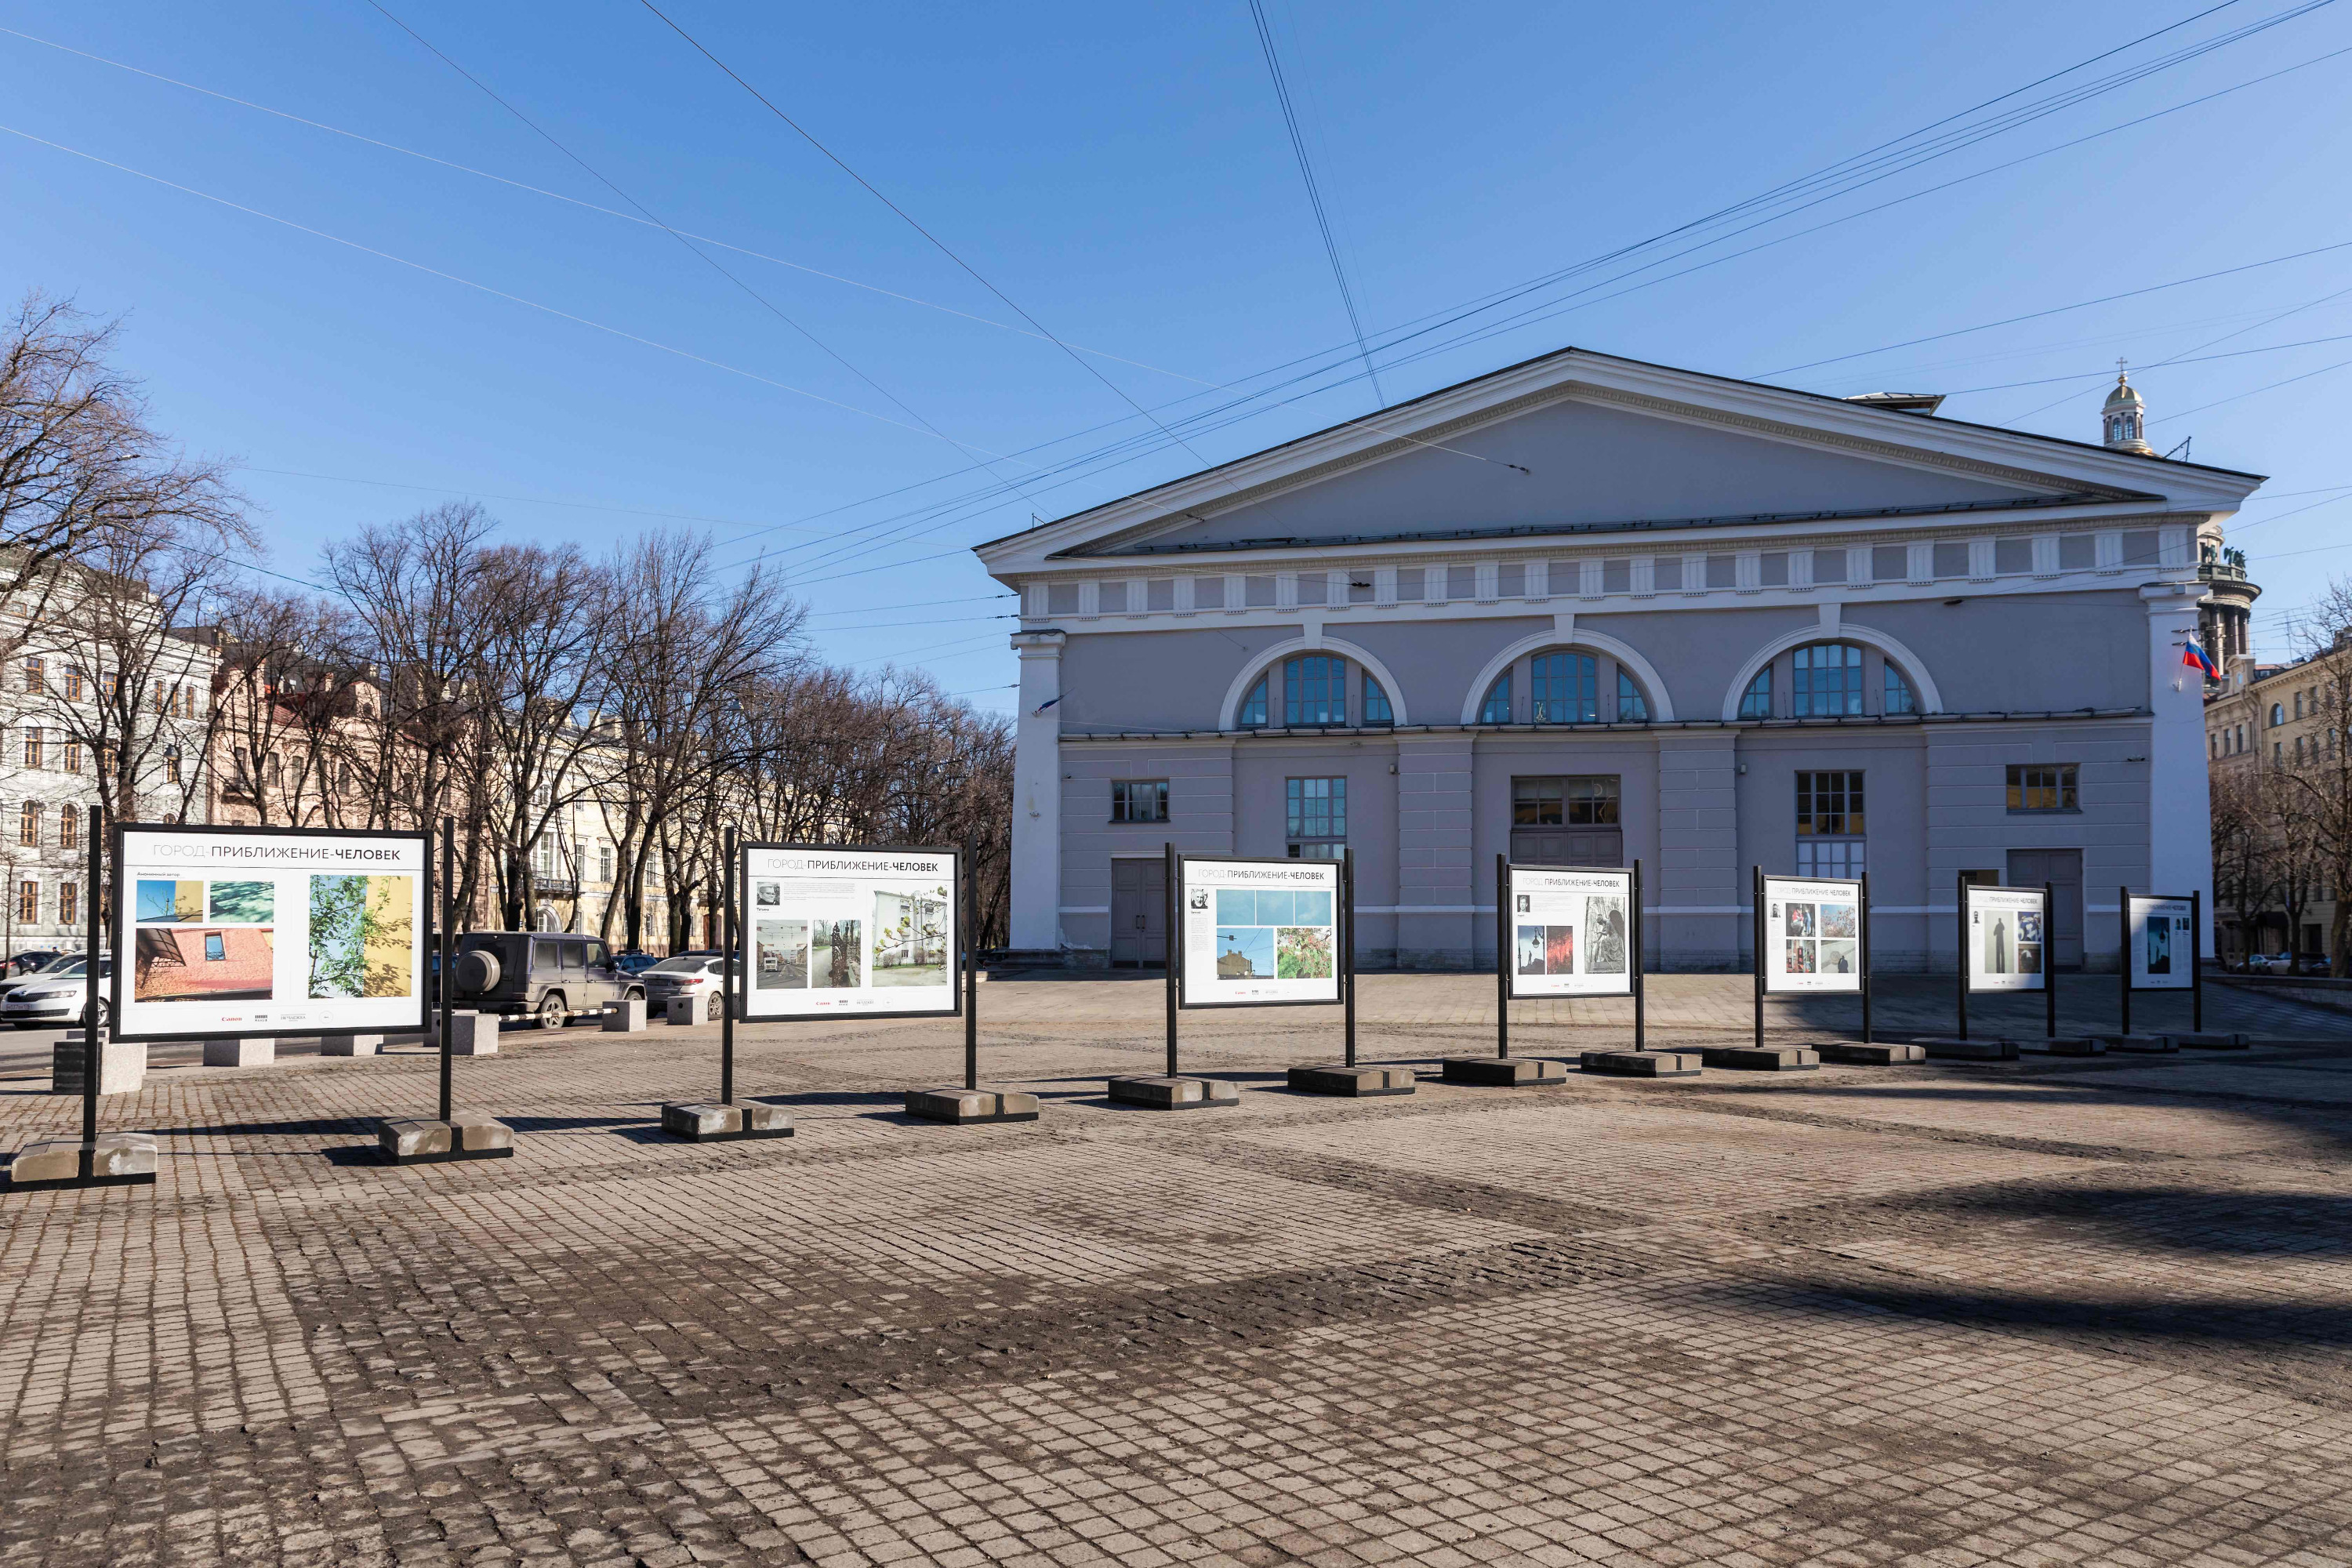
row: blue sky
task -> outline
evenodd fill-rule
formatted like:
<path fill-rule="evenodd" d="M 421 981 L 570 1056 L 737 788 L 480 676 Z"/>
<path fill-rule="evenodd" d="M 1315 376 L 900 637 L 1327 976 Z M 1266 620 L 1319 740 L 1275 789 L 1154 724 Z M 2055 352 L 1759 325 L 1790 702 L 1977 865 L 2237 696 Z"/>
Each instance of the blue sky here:
<path fill-rule="evenodd" d="M 387 0 L 388 10 L 626 195 L 612 190 L 369 4 L 47 7 L 0 0 L 0 285 L 48 289 L 128 321 L 121 363 L 148 382 L 159 423 L 195 450 L 236 459 L 280 573 L 311 574 L 323 542 L 458 493 L 482 500 L 513 534 L 604 547 L 653 525 L 708 528 L 730 565 L 769 553 L 809 601 L 818 651 L 840 663 L 921 665 L 983 707 L 1010 708 L 1003 604 L 963 546 L 1192 468 L 1124 399 L 1173 420 L 1304 356 L 1334 373 L 1189 443 L 1213 462 L 1373 408 L 1372 389 L 1341 363 L 1349 334 L 1246 5 L 781 7 L 682 0 L 663 9 L 1090 365 L 1055 346 L 636 3 L 497 6 Z M 1499 311 L 1400 348 L 1381 380 L 1392 401 L 1566 343 L 1824 391 L 1945 390 L 1947 415 L 2089 439 L 2116 356 L 2140 363 L 2159 446 L 2273 477 L 2237 527 L 2265 595 L 2257 642 L 2286 652 L 2294 608 L 2352 563 L 2347 404 L 2352 335 L 2352 248 L 1804 371 L 1787 368 L 2352 240 L 2343 170 L 2352 166 L 2352 5 L 2325 4 L 2263 32 L 1591 294 L 1532 296 L 1553 308 L 1463 342 Z M 1265 1 L 1362 317 L 1376 338 L 1743 200 L 2185 18 L 2165 36 L 2010 100 L 2014 106 L 2284 13 L 2305 0 L 2204 6 L 1316 5 Z M 47 47 L 61 45 L 572 198 L 563 202 Z M 655 225 L 591 211 L 631 207 L 706 237 L 732 281 Z M 1791 235 L 1780 244 L 1638 289 L 1628 286 Z"/>

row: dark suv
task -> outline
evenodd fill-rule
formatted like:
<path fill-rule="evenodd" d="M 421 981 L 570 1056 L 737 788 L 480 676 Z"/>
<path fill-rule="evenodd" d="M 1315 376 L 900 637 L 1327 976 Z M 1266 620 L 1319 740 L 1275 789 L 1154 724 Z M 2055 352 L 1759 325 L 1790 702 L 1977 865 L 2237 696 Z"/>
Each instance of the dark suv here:
<path fill-rule="evenodd" d="M 537 1017 L 544 1027 L 560 1027 L 572 1016 L 598 1012 L 608 1003 L 644 995 L 643 985 L 617 967 L 603 940 L 573 934 L 490 931 L 459 934 L 453 968 L 452 1006 L 485 1013 Z"/>

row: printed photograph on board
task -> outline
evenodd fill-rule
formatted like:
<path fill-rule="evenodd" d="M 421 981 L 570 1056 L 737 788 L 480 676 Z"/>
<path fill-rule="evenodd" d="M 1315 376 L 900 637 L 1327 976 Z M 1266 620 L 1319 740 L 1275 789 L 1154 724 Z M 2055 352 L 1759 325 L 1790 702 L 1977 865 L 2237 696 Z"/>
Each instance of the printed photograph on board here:
<path fill-rule="evenodd" d="M 755 990 L 804 990 L 810 984 L 810 921 L 803 920 L 762 920 L 754 921 L 753 985 Z"/>
<path fill-rule="evenodd" d="M 169 923 L 192 924 L 204 922 L 206 885 L 202 880 L 141 879 L 136 882 L 134 918 L 139 924 Z"/>
<path fill-rule="evenodd" d="M 1816 906 L 1810 903 L 1789 902 L 1785 907 L 1784 919 L 1784 935 L 1790 938 L 1809 938 L 1816 935 Z"/>
<path fill-rule="evenodd" d="M 2014 942 L 2011 920 L 2006 912 L 1996 910 L 1988 915 L 1985 910 L 1976 910 L 1970 912 L 1978 926 L 1982 945 L 1981 962 L 1984 973 L 1988 975 L 2005 975 L 2013 973 Z"/>
<path fill-rule="evenodd" d="M 274 994 L 274 931 L 265 927 L 157 927 L 138 929 L 135 934 L 133 998 L 141 1002 L 268 1000 Z"/>
<path fill-rule="evenodd" d="M 1521 925 L 1517 928 L 1517 972 L 1523 975 L 1541 975 L 1549 973 L 1546 961 L 1547 952 L 1546 927 L 1539 925 Z"/>
<path fill-rule="evenodd" d="M 1850 903 L 1822 903 L 1818 909 L 1819 933 L 1822 938 L 1859 939 L 1857 906 Z"/>
<path fill-rule="evenodd" d="M 861 985 L 865 971 L 862 941 L 862 921 L 854 919 L 814 921 L 810 965 L 812 989 L 856 989 Z"/>
<path fill-rule="evenodd" d="M 214 880 L 209 883 L 209 922 L 218 924 L 275 924 L 275 883 L 268 880 Z"/>
<path fill-rule="evenodd" d="M 315 999 L 410 996 L 415 881 L 408 876 L 314 874 L 309 878 L 308 995 Z M 211 884 L 215 908 L 225 883 Z"/>
<path fill-rule="evenodd" d="M 1585 900 L 1585 972 L 1596 974 L 1621 974 L 1626 973 L 1629 957 L 1626 899 L 1612 895 L 1589 895 Z"/>
<path fill-rule="evenodd" d="M 1809 939 L 1791 939 L 1785 942 L 1785 973 L 1791 974 L 1810 974 L 1817 973 L 1815 942 Z"/>
<path fill-rule="evenodd" d="M 1818 944 L 1817 957 L 1818 973 L 1842 975 L 1857 973 L 1859 964 L 1859 941 L 1822 939 Z"/>
<path fill-rule="evenodd" d="M 1241 927 L 1219 927 L 1216 933 L 1216 973 L 1221 980 L 1268 979 L 1275 977 L 1275 928 L 1255 926 Z"/>
<path fill-rule="evenodd" d="M 755 909 L 774 909 L 780 907 L 782 892 L 781 884 L 773 880 L 761 879 L 753 882 L 753 901 Z"/>
<path fill-rule="evenodd" d="M 948 887 L 941 886 L 916 890 L 877 890 L 874 896 L 873 984 L 877 987 L 935 986 L 948 984 Z"/>
<path fill-rule="evenodd" d="M 2038 975 L 2042 973 L 2042 949 L 2040 943 L 2021 942 L 2017 945 L 2017 973 L 2022 975 Z"/>
<path fill-rule="evenodd" d="M 2017 941 L 2021 943 L 2039 944 L 2042 940 L 2042 914 L 2037 910 L 2020 910 L 2017 916 Z"/>
<path fill-rule="evenodd" d="M 2172 922 L 2168 917 L 2158 915 L 2148 918 L 2145 923 L 2146 942 L 2146 973 L 2151 976 L 2168 975 L 2171 972 Z"/>
<path fill-rule="evenodd" d="M 1276 928 L 1276 979 L 1329 979 L 1334 973 L 1334 958 L 1330 926 L 1287 926 Z"/>

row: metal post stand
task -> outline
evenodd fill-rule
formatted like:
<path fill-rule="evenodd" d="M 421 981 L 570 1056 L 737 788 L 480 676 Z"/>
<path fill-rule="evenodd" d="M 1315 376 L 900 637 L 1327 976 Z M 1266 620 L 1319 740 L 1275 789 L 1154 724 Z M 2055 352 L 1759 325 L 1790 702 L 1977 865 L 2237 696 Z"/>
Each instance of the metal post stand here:
<path fill-rule="evenodd" d="M 722 1015 L 720 1104 L 734 1105 L 736 989 L 738 972 L 737 888 L 740 873 L 736 827 L 729 826 L 724 835 L 725 868 L 722 883 Z"/>
<path fill-rule="evenodd" d="M 2192 910 L 2191 926 L 2191 970 L 2192 1032 L 2202 1034 L 2201 1001 L 2202 919 L 2201 889 L 2193 889 L 2191 897 Z M 2291 942 L 2289 950 L 2291 971 L 2294 961 L 2294 946 Z"/>
<path fill-rule="evenodd" d="M 1866 869 L 1859 879 L 1860 902 L 1859 950 L 1862 965 L 1861 992 L 1863 1016 L 1863 1044 L 1873 1044 L 1874 1028 L 1870 924 L 1871 902 L 1868 873 Z"/>
<path fill-rule="evenodd" d="M 1180 858 L 1171 842 L 1164 845 L 1165 868 L 1165 963 L 1166 1077 L 1178 1077 L 1178 1005 L 1179 966 L 1182 948 L 1181 917 Z"/>
<path fill-rule="evenodd" d="M 439 1046 L 437 1120 L 446 1124 L 452 1116 L 454 1029 L 452 1000 L 454 990 L 454 933 L 457 921 L 454 866 L 454 817 L 442 818 L 442 883 L 440 893 L 441 929 L 438 932 L 440 979 L 437 994 Z"/>
<path fill-rule="evenodd" d="M 2130 950 L 2131 924 L 2129 905 L 2130 898 L 2127 886 L 2119 888 L 2119 941 L 2120 1034 L 2129 1036 L 2131 1032 L 2131 991 Z"/>
<path fill-rule="evenodd" d="M 1645 968 L 1644 920 L 1643 905 L 1643 871 L 1641 859 L 1635 858 L 1633 867 L 1632 890 L 1633 896 L 1631 946 L 1634 1010 L 1634 1048 L 1638 1053 L 1646 1049 L 1645 1019 Z"/>
<path fill-rule="evenodd" d="M 2042 912 L 2042 959 L 2046 1016 L 2046 1037 L 2055 1039 L 2058 1016 L 2054 932 L 2054 883 L 2045 882 Z"/>
<path fill-rule="evenodd" d="M 1752 868 L 1753 912 L 1752 925 L 1753 989 L 1753 1046 L 1760 1052 L 1764 1044 L 1765 948 L 1766 908 L 1760 866 Z"/>
<path fill-rule="evenodd" d="M 1508 858 L 1507 854 L 1497 853 L 1495 890 L 1496 916 L 1497 1059 L 1508 1059 L 1509 942 L 1510 925 L 1508 906 L 1509 893 Z"/>
<path fill-rule="evenodd" d="M 87 922 L 86 1000 L 84 1026 L 83 1095 L 78 1179 L 88 1183 L 97 1174 L 95 1163 L 98 1131 L 98 1107 L 102 1056 L 100 1007 L 102 927 L 101 912 L 104 806 L 93 805 L 90 812 Z"/>
<path fill-rule="evenodd" d="M 1343 965 L 1344 1004 L 1345 1065 L 1352 1068 L 1357 1063 L 1356 991 L 1355 868 L 1352 847 L 1342 847 L 1341 892 L 1344 937 L 1340 960 Z"/>
<path fill-rule="evenodd" d="M 972 842 L 968 839 L 963 846 L 964 900 L 965 1089 L 977 1091 L 977 1048 L 978 897 Z"/>
<path fill-rule="evenodd" d="M 1956 898 L 1956 941 L 1958 998 L 1958 1037 L 1965 1041 L 1969 1037 L 1968 1001 L 1969 989 L 1968 893 L 1969 884 L 1967 873 L 1957 874 Z"/>

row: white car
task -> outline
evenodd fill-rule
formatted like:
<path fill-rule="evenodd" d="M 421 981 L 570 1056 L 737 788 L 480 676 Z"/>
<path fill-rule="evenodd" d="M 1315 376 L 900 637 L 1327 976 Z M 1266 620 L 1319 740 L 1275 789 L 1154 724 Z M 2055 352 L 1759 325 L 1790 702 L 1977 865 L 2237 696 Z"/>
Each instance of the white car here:
<path fill-rule="evenodd" d="M 87 961 L 76 956 L 53 971 L 45 972 L 0 998 L 0 1021 L 18 1028 L 52 1027 L 82 1023 L 88 1004 Z M 106 987 L 102 983 L 98 1005 L 100 1023 L 104 1025 L 110 1016 Z M 102 982 L 112 977 L 112 959 L 103 958 L 99 971 Z"/>
<path fill-rule="evenodd" d="M 683 995 L 699 998 L 703 1004 L 699 1011 L 704 1019 L 716 1022 L 723 1016 L 719 993 L 724 959 L 718 953 L 694 952 L 666 959 L 639 973 L 650 1015 L 664 1015 L 671 999 Z M 740 974 L 734 987 L 740 994 L 742 984 Z"/>

